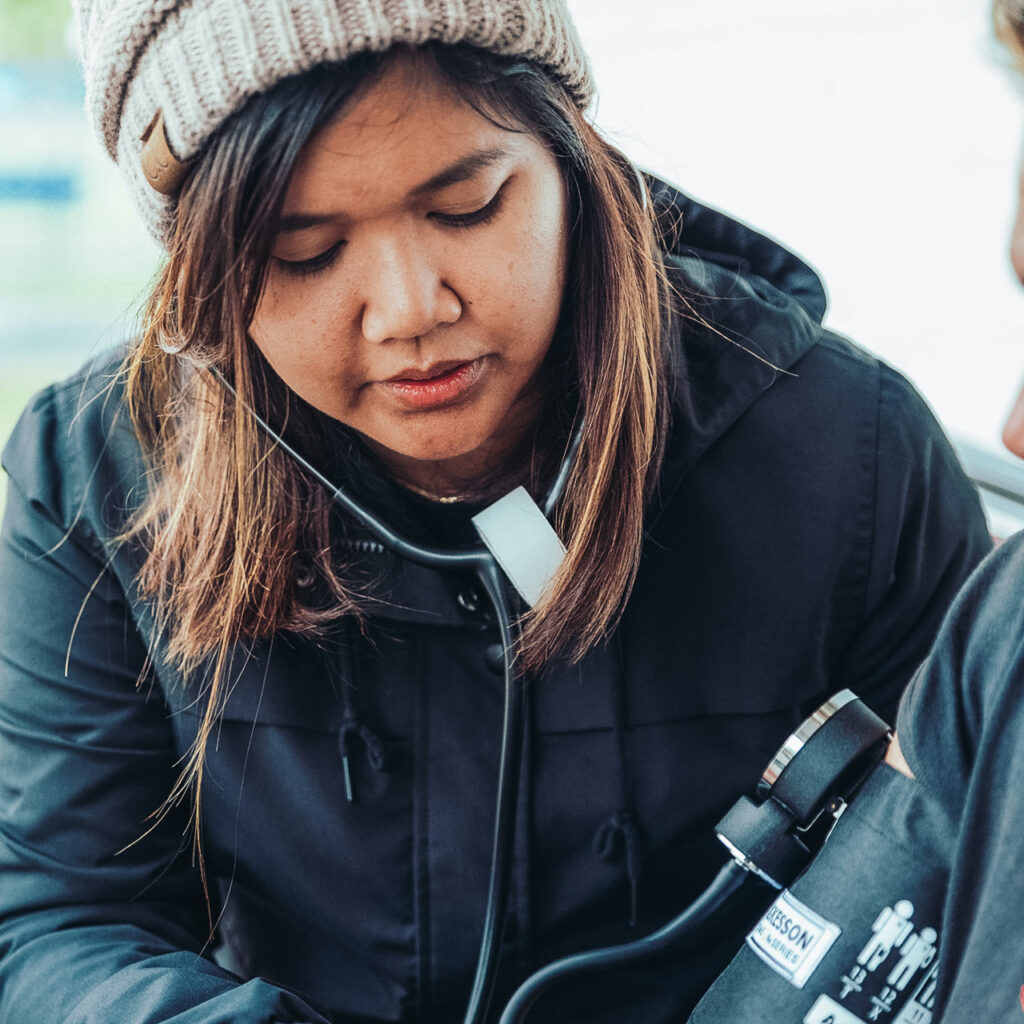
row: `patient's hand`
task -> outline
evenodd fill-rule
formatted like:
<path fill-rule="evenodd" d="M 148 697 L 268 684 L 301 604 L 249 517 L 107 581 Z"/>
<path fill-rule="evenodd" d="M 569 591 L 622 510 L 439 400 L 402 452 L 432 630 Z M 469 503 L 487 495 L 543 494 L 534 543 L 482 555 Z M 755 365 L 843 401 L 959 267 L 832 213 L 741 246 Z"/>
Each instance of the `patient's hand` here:
<path fill-rule="evenodd" d="M 893 738 L 887 750 L 884 760 L 892 767 L 909 778 L 914 778 L 913 773 L 903 755 L 898 740 L 898 735 L 894 733 Z"/>

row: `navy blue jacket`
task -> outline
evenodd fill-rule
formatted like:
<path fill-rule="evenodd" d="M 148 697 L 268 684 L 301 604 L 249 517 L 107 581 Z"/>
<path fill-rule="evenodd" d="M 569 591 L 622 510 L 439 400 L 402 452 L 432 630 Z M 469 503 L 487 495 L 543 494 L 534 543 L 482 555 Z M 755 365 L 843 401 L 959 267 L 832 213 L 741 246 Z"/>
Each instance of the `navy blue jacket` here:
<path fill-rule="evenodd" d="M 486 892 L 502 701 L 495 628 L 469 579 L 407 564 L 356 532 L 349 544 L 382 600 L 363 635 L 343 619 L 321 645 L 283 636 L 237 655 L 234 686 L 209 756 L 202 811 L 207 867 L 216 903 L 216 964 L 198 876 L 184 838 L 186 807 L 149 828 L 196 734 L 202 696 L 168 669 L 149 609 L 133 592 L 138 553 L 111 543 L 142 486 L 140 453 L 115 387 L 95 366 L 35 398 L 3 453 L 10 480 L 0 559 L 0 1020 L 20 1024 L 445 1021 L 460 1020 L 473 971 Z M 636 937 L 669 919 L 702 888 L 723 858 L 710 827 L 739 794 L 749 790 L 780 741 L 829 693 L 849 685 L 888 717 L 958 586 L 989 546 L 979 503 L 935 421 L 907 381 L 877 359 L 820 326 L 825 297 L 814 273 L 774 241 L 657 186 L 672 277 L 722 334 L 679 321 L 673 429 L 635 590 L 615 637 L 575 667 L 553 663 L 532 689 L 499 1001 L 531 970 L 567 952 Z M 741 940 L 749 913 L 722 914 L 712 935 L 669 961 L 553 995 L 537 1007 L 537 1020 L 680 1020 Z M 422 502 L 391 497 L 426 536 L 452 528 Z M 341 755 L 351 767 L 355 800 L 347 800 Z"/>

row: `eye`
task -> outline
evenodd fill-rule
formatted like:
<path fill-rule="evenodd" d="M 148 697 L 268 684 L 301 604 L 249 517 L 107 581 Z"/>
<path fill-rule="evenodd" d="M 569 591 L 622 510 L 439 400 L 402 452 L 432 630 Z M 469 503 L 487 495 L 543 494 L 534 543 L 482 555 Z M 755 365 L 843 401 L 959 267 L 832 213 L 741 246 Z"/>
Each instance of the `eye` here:
<path fill-rule="evenodd" d="M 449 214 L 434 212 L 428 215 L 433 219 L 447 226 L 459 228 L 464 228 L 484 224 L 494 218 L 500 211 L 504 200 L 505 186 L 503 185 L 489 202 L 479 209 L 462 214 Z"/>
<path fill-rule="evenodd" d="M 344 244 L 344 240 L 340 240 L 319 254 L 306 260 L 288 260 L 281 257 L 273 257 L 274 261 L 287 273 L 298 277 L 311 275 L 326 269 L 334 263 Z"/>

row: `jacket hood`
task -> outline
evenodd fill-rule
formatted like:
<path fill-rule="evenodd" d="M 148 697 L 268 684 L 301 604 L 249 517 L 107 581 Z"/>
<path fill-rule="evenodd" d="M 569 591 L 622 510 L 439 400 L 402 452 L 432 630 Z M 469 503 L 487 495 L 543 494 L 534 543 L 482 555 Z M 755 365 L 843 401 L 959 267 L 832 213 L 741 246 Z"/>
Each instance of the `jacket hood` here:
<path fill-rule="evenodd" d="M 770 237 L 720 211 L 697 202 L 666 182 L 649 177 L 648 182 L 665 250 L 678 258 L 696 257 L 724 271 L 741 276 L 756 276 L 774 288 L 798 301 L 810 316 L 820 324 L 827 309 L 827 295 L 820 277 L 803 259 Z"/>
<path fill-rule="evenodd" d="M 779 243 L 715 209 L 700 204 L 663 181 L 648 179 L 671 285 L 678 298 L 668 331 L 674 364 L 672 433 L 665 458 L 661 496 L 663 502 L 700 456 L 740 418 L 758 398 L 781 379 L 798 375 L 793 368 L 823 334 L 821 322 L 827 308 L 826 292 L 815 270 Z"/>

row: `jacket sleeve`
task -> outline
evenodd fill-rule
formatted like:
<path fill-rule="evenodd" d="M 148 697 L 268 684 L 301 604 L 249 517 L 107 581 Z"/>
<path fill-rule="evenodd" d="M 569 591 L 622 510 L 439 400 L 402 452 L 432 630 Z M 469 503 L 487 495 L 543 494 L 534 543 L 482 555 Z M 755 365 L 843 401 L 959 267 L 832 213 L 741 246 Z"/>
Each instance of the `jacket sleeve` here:
<path fill-rule="evenodd" d="M 893 724 L 900 694 L 927 653 L 948 608 L 963 582 L 992 547 L 977 491 L 965 475 L 953 449 L 923 399 L 903 377 L 882 364 L 880 379 L 874 492 L 865 503 L 869 538 L 859 575 L 863 582 L 858 621 L 836 669 L 833 689 L 848 687 L 868 702 L 887 721 Z M 851 518 L 859 512 L 851 507 Z"/>
<path fill-rule="evenodd" d="M 186 809 L 178 807 L 154 826 L 153 814 L 166 798 L 178 768 L 167 709 L 157 688 L 145 678 L 146 652 L 103 548 L 82 521 L 66 521 L 68 498 L 61 490 L 60 461 L 52 451 L 59 434 L 49 404 L 41 400 L 22 420 L 4 456 L 12 472 L 0 543 L 0 578 L 5 596 L 0 603 L 0 1022 L 107 1024 L 112 1020 L 146 1024 L 324 1023 L 327 1019 L 298 996 L 259 979 L 243 982 L 203 956 L 211 929 L 185 834 Z"/>
<path fill-rule="evenodd" d="M 950 848 L 949 876 L 941 925 L 937 1011 L 943 1021 L 985 1020 L 986 1024 L 1019 1024 L 1021 1018 L 1021 964 L 1024 960 L 1024 892 L 1019 881 L 1024 873 L 1024 844 L 1021 840 L 1021 822 L 1024 811 L 1024 621 L 1024 534 L 1018 533 L 987 560 L 960 595 L 942 629 L 934 649 L 904 696 L 898 719 L 900 744 L 918 783 L 936 799 L 951 818 L 958 841 Z"/>

